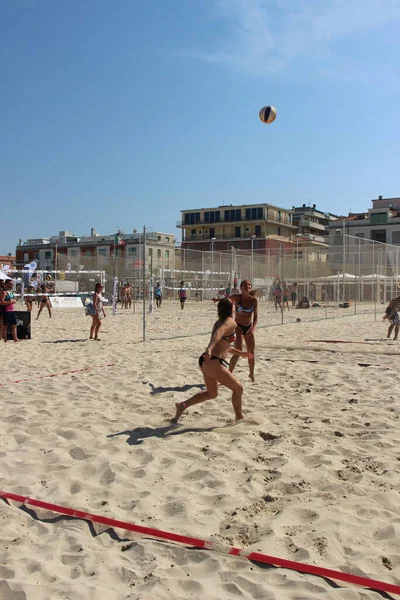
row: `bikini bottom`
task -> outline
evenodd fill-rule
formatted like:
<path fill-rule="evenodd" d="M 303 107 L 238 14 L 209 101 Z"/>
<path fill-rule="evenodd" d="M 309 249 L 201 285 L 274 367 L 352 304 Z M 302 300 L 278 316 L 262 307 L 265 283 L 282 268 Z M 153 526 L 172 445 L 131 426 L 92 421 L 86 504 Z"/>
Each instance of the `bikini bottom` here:
<path fill-rule="evenodd" d="M 245 335 L 251 330 L 252 326 L 252 324 L 248 325 L 243 325 L 238 323 L 237 325 L 241 330 L 243 334 L 244 335 Z"/>
<path fill-rule="evenodd" d="M 221 364 L 227 368 L 229 367 L 229 363 L 225 360 L 222 358 L 218 357 L 214 355 L 211 355 L 211 359 L 209 360 L 218 360 Z M 204 354 L 202 354 L 199 358 L 199 366 L 201 369 L 204 362 Z"/>

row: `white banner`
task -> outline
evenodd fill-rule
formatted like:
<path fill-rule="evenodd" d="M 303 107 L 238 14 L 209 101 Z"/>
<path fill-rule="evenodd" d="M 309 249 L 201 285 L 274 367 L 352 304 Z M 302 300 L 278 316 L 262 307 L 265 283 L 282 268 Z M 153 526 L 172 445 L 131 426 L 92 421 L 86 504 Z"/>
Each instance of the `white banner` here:
<path fill-rule="evenodd" d="M 113 301 L 112 303 L 113 315 L 116 315 L 117 313 L 117 309 L 118 289 L 118 278 L 115 276 L 114 275 L 113 282 Z"/>
<path fill-rule="evenodd" d="M 80 297 L 72 296 L 63 297 L 61 296 L 49 296 L 52 307 L 57 308 L 83 308 L 82 301 Z"/>

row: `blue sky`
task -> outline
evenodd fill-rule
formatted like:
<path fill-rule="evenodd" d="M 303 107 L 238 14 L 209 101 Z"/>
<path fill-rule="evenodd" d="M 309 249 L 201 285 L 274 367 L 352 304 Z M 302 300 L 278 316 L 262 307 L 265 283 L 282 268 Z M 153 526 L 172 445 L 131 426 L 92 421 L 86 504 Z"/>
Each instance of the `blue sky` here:
<path fill-rule="evenodd" d="M 181 209 L 240 203 L 266 202 L 289 208 L 310 201 L 326 212 L 343 213 L 370 208 L 370 198 L 400 196 L 399 141 L 399 112 L 400 0 L 145 0 L 0 0 L 0 187 L 2 214 L 0 253 L 14 252 L 17 239 L 52 235 L 64 229 L 88 235 L 92 226 L 101 234 L 112 233 L 119 227 L 128 233 L 143 226 L 180 235 L 175 226 Z M 275 104 L 278 115 L 273 125 L 263 125 L 258 118 L 258 110 L 264 105 Z"/>

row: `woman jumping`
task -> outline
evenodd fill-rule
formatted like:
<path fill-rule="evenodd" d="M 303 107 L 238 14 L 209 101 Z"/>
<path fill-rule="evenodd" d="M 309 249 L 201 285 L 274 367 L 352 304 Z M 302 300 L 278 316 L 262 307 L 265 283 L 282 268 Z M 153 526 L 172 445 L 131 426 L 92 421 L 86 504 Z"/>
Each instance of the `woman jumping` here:
<path fill-rule="evenodd" d="M 241 351 L 243 347 L 243 341 L 245 342 L 247 350 L 250 355 L 248 359 L 249 367 L 249 377 L 254 383 L 254 375 L 255 359 L 254 355 L 255 345 L 255 339 L 254 332 L 257 324 L 258 316 L 258 299 L 251 295 L 251 282 L 248 280 L 243 280 L 240 285 L 241 295 L 231 297 L 234 303 L 236 311 L 235 318 L 237 324 L 235 348 Z M 229 371 L 233 372 L 237 362 L 238 358 L 234 355 L 230 362 Z"/>
<path fill-rule="evenodd" d="M 232 391 L 232 402 L 236 422 L 243 419 L 242 408 L 242 402 L 243 386 L 228 369 L 229 364 L 225 360 L 229 354 L 251 359 L 251 354 L 229 346 L 235 339 L 236 322 L 232 319 L 233 305 L 230 299 L 224 298 L 218 304 L 218 314 L 219 318 L 213 326 L 211 339 L 205 351 L 199 358 L 199 366 L 202 371 L 207 391 L 199 392 L 188 400 L 176 404 L 176 413 L 171 422 L 177 423 L 183 412 L 189 407 L 218 397 L 218 384 L 222 384 Z"/>

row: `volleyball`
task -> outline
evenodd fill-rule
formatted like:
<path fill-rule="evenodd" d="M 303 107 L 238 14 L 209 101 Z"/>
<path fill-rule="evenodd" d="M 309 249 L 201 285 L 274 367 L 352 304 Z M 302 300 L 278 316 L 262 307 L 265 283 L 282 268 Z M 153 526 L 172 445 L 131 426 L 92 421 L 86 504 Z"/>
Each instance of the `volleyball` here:
<path fill-rule="evenodd" d="M 274 106 L 266 106 L 261 109 L 259 113 L 259 117 L 262 122 L 266 124 L 270 124 L 271 123 L 275 120 L 276 116 L 276 110 Z"/>

